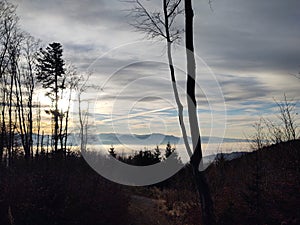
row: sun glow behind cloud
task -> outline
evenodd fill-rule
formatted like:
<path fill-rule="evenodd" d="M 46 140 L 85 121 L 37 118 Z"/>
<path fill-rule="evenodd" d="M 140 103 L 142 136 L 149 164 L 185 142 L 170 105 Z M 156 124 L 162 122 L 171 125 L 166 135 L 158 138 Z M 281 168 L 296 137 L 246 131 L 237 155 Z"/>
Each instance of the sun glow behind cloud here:
<path fill-rule="evenodd" d="M 38 106 L 40 106 L 41 124 L 41 129 L 46 135 L 51 134 L 52 130 L 53 122 L 51 116 L 48 112 L 50 112 L 50 110 L 54 110 L 55 108 L 54 102 L 45 94 L 48 93 L 44 90 L 40 89 L 35 94 L 33 99 L 34 99 L 36 107 L 35 117 L 37 117 L 38 111 Z M 78 117 L 78 103 L 76 103 L 76 93 L 72 92 L 70 97 L 70 91 L 69 89 L 65 89 L 63 93 L 63 96 L 60 96 L 58 102 L 58 108 L 59 112 L 63 113 L 65 118 L 66 116 L 67 111 L 69 111 L 69 123 L 70 129 L 72 129 L 76 127 L 76 123 L 78 122 L 76 117 Z M 37 130 L 34 131 L 37 133 Z"/>

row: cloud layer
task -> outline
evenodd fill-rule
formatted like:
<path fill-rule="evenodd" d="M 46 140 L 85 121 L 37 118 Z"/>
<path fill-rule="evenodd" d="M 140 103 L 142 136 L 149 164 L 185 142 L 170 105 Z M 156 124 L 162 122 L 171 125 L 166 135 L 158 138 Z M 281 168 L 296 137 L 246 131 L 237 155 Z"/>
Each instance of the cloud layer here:
<path fill-rule="evenodd" d="M 168 67 L 166 63 L 165 49 L 151 44 L 144 48 L 142 44 L 130 45 L 126 44 L 142 40 L 143 35 L 135 32 L 129 25 L 130 19 L 127 10 L 132 6 L 117 0 L 87 0 L 83 1 L 75 0 L 56 0 L 50 1 L 30 0 L 14 0 L 18 7 L 22 28 L 46 43 L 56 41 L 60 42 L 64 45 L 66 58 L 71 61 L 82 71 L 92 69 L 94 73 L 89 82 L 102 86 L 102 91 L 94 92 L 89 95 L 98 95 L 95 105 L 95 112 L 99 115 L 93 122 L 101 124 L 103 131 L 111 131 L 111 127 L 103 130 L 103 126 L 110 126 L 111 111 L 116 119 L 115 126 L 120 127 L 128 126 L 137 133 L 153 131 L 180 134 L 175 104 L 169 79 Z M 217 81 L 221 88 L 226 104 L 228 116 L 228 127 L 226 135 L 230 137 L 239 137 L 250 125 L 262 115 L 274 114 L 276 110 L 272 104 L 273 98 L 280 99 L 284 93 L 299 100 L 299 80 L 290 74 L 297 74 L 300 70 L 300 31 L 299 27 L 300 15 L 300 2 L 296 0 L 283 1 L 279 0 L 266 1 L 252 0 L 214 0 L 212 12 L 206 1 L 194 1 L 195 15 L 195 42 L 196 52 L 199 57 L 198 70 L 198 86 L 199 116 L 205 134 L 211 132 L 209 125 L 214 113 L 218 122 L 218 115 L 224 114 L 222 107 L 216 107 L 209 111 L 209 104 L 224 100 L 212 94 L 218 89 L 210 75 L 214 74 Z M 183 50 L 175 48 L 174 55 L 181 95 L 184 105 L 185 57 Z M 149 7 L 160 7 L 160 0 L 153 0 L 147 3 Z M 126 120 L 117 118 L 126 118 L 129 109 L 130 117 Z M 113 49 L 120 49 L 106 55 L 104 55 Z M 183 24 L 182 20 L 177 24 Z"/>

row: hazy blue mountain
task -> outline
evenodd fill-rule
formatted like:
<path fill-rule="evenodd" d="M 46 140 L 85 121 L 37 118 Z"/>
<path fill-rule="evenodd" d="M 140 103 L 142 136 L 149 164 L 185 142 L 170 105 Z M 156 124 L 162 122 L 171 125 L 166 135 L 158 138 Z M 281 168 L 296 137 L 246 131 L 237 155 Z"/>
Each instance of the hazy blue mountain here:
<path fill-rule="evenodd" d="M 183 139 L 172 135 L 166 135 L 157 133 L 140 135 L 136 134 L 121 134 L 107 133 L 109 134 L 105 134 L 91 135 L 89 136 L 90 144 L 97 144 L 101 143 L 107 145 L 111 144 L 115 145 L 119 144 L 136 145 L 164 145 L 168 143 L 169 142 L 172 144 L 181 144 L 183 143 Z M 208 143 L 209 140 L 211 143 L 228 142 L 244 142 L 247 140 L 240 139 L 224 138 L 224 139 L 217 137 L 203 137 L 201 138 L 203 143 Z M 189 138 L 190 143 L 191 142 L 191 138 Z"/>
<path fill-rule="evenodd" d="M 158 133 L 148 134 L 141 134 L 143 135 L 135 134 L 127 134 L 105 133 L 99 134 L 89 134 L 88 139 L 88 145 L 117 145 L 121 144 L 132 145 L 139 145 L 146 146 L 153 145 L 151 146 L 160 145 L 166 145 L 169 141 L 172 145 L 183 144 L 183 139 L 172 135 L 166 135 Z M 241 139 L 225 138 L 223 139 L 219 137 L 209 137 L 205 136 L 201 138 L 202 143 L 208 143 L 209 140 L 212 143 L 219 143 L 223 141 L 225 143 L 242 142 L 246 142 L 246 139 Z M 80 144 L 80 138 L 79 134 L 74 133 L 69 135 L 68 141 L 68 145 L 76 146 Z M 44 138 L 44 145 L 46 145 L 48 138 L 46 135 Z M 35 134 L 33 139 L 35 144 L 37 140 L 37 135 Z M 190 143 L 192 138 L 189 138 Z"/>

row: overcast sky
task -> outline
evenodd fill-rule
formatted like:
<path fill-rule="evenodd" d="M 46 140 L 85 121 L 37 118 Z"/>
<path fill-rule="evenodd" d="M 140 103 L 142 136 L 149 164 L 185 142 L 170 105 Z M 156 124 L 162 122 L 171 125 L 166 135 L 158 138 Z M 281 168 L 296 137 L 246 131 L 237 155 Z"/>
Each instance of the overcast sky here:
<path fill-rule="evenodd" d="M 199 104 L 199 117 L 204 135 L 220 136 L 226 126 L 226 137 L 243 137 L 251 132 L 251 125 L 262 116 L 269 117 L 275 113 L 276 109 L 273 99 L 280 100 L 285 92 L 288 97 L 300 100 L 300 79 L 295 77 L 300 72 L 300 0 L 213 0 L 212 11 L 205 0 L 194 0 L 195 18 L 195 47 L 198 58 L 197 63 L 198 74 L 197 93 Z M 175 103 L 172 92 L 166 60 L 164 42 L 151 43 L 143 39 L 144 35 L 135 32 L 129 24 L 132 19 L 126 10 L 132 6 L 117 0 L 54 0 L 50 1 L 36 0 L 13 0 L 17 4 L 21 27 L 46 44 L 54 41 L 63 43 L 65 57 L 81 71 L 92 70 L 93 72 L 90 82 L 101 87 L 90 106 L 94 114 L 92 121 L 99 132 L 166 133 L 180 135 Z M 184 104 L 185 57 L 184 50 L 179 47 L 184 45 L 184 39 L 174 50 L 174 55 L 181 96 Z M 146 6 L 159 9 L 161 0 L 151 0 Z M 183 18 L 179 18 L 177 25 L 183 25 Z"/>

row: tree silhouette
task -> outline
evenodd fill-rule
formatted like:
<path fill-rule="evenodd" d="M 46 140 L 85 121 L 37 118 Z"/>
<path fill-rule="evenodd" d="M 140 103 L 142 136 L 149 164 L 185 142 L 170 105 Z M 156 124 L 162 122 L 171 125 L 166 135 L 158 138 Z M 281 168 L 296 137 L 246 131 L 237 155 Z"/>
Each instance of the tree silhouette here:
<path fill-rule="evenodd" d="M 8 167 L 9 166 L 13 153 L 13 149 L 16 143 L 15 134 L 16 129 L 17 121 L 15 113 L 15 103 L 13 98 L 15 97 L 14 89 L 15 85 L 15 78 L 18 74 L 18 70 L 17 66 L 20 56 L 21 47 L 21 43 L 23 38 L 18 25 L 19 18 L 16 14 L 16 6 L 6 1 L 1 1 L 0 4 L 0 84 L 1 92 L 0 124 L 1 128 L 0 135 L 0 159 L 2 162 L 2 154 L 5 147 L 7 152 L 6 156 L 8 156 L 6 163 Z"/>
<path fill-rule="evenodd" d="M 165 158 L 168 158 L 175 150 L 175 148 L 172 148 L 170 142 L 168 142 L 165 150 Z"/>
<path fill-rule="evenodd" d="M 158 162 L 161 161 L 161 152 L 158 145 L 157 145 L 155 149 L 154 150 L 154 155 L 155 157 Z"/>
<path fill-rule="evenodd" d="M 175 26 L 175 22 L 176 18 L 183 13 L 182 9 L 180 7 L 181 0 L 162 0 L 162 4 L 163 12 L 149 12 L 143 5 L 139 0 L 127 1 L 136 5 L 131 11 L 131 14 L 135 21 L 130 24 L 139 32 L 145 33 L 148 38 L 153 38 L 161 39 L 166 41 L 167 49 L 167 53 L 170 75 L 172 83 L 172 87 L 176 102 L 178 110 L 178 114 L 179 122 L 185 146 L 188 152 L 191 153 L 190 147 L 189 147 L 187 134 L 185 125 L 183 117 L 183 106 L 180 100 L 179 95 L 175 73 L 175 70 L 173 62 L 172 49 L 172 44 L 180 39 L 183 32 L 183 30 Z"/>
<path fill-rule="evenodd" d="M 61 116 L 58 107 L 59 95 L 60 91 L 66 88 L 65 83 L 65 69 L 64 67 L 65 63 L 62 57 L 63 53 L 62 44 L 54 42 L 44 49 L 40 49 L 40 51 L 37 59 L 38 63 L 37 68 L 38 66 L 37 80 L 43 85 L 41 86 L 49 91 L 46 94 L 52 101 L 54 104 L 54 110 L 49 111 L 52 115 L 54 120 L 54 130 L 53 134 L 54 146 L 54 150 L 57 154 L 58 150 L 59 132 L 59 119 Z"/>
<path fill-rule="evenodd" d="M 115 149 L 112 145 L 111 147 L 108 152 L 109 152 L 110 155 L 114 158 L 116 158 L 117 154 L 116 155 Z"/>
<path fill-rule="evenodd" d="M 200 131 L 198 120 L 197 109 L 197 102 L 195 94 L 196 68 L 195 56 L 194 49 L 194 20 L 194 13 L 192 5 L 192 0 L 185 0 L 185 26 L 186 46 L 187 68 L 187 96 L 188 110 L 190 129 L 192 140 L 193 148 L 194 152 L 191 158 L 191 164 L 193 168 L 193 172 L 196 180 L 196 184 L 200 197 L 202 212 L 202 217 L 204 225 L 212 224 L 216 224 L 215 219 L 213 207 L 213 203 L 210 192 L 208 184 L 206 180 L 205 175 L 203 171 L 199 171 L 199 167 L 201 166 L 201 161 L 203 157 L 202 153 Z"/>
<path fill-rule="evenodd" d="M 39 46 L 39 42 L 29 35 L 21 35 L 24 47 L 23 46 L 19 46 L 20 50 L 20 57 L 24 57 L 24 60 L 19 59 L 15 61 L 15 65 L 17 69 L 14 77 L 15 81 L 16 112 L 18 116 L 18 132 L 20 136 L 26 159 L 29 159 L 30 156 L 33 157 L 33 110 L 34 106 L 33 99 L 35 88 L 35 76 L 34 69 L 36 62 L 35 55 L 38 50 Z M 21 51 L 22 47 L 23 47 L 23 51 Z M 21 62 L 24 61 L 24 63 Z"/>
<path fill-rule="evenodd" d="M 153 11 L 153 12 L 148 11 L 138 0 L 128 2 L 135 3 L 135 7 L 131 11 L 131 15 L 133 15 L 134 21 L 132 25 L 137 31 L 145 33 L 148 38 L 165 39 L 167 46 L 167 54 L 171 78 L 174 95 L 178 110 L 179 123 L 181 130 L 185 146 L 189 154 L 192 154 L 190 146 L 188 142 L 186 127 L 183 118 L 183 106 L 179 98 L 175 73 L 172 55 L 172 44 L 181 38 L 180 36 L 183 30 L 175 26 L 175 21 L 178 15 L 185 13 L 185 23 L 187 67 L 187 91 L 188 113 L 193 146 L 193 156 L 191 158 L 191 164 L 193 169 L 193 173 L 200 199 L 202 210 L 203 223 L 206 225 L 211 224 L 215 224 L 215 219 L 213 211 L 213 204 L 208 185 L 203 172 L 198 170 L 202 159 L 202 154 L 200 132 L 197 116 L 197 104 L 195 94 L 196 66 L 194 52 L 194 40 L 193 20 L 194 14 L 191 0 L 185 0 L 185 10 L 180 9 L 181 0 L 162 0 L 162 12 Z"/>
<path fill-rule="evenodd" d="M 288 100 L 286 94 L 284 94 L 284 99 L 282 102 L 278 102 L 275 100 L 276 103 L 278 107 L 280 115 L 279 118 L 281 121 L 283 125 L 283 132 L 286 140 L 296 140 L 297 138 L 297 131 L 298 125 L 297 127 L 296 120 L 297 112 L 295 111 L 296 105 L 296 104 L 293 100 L 293 99 Z"/>

